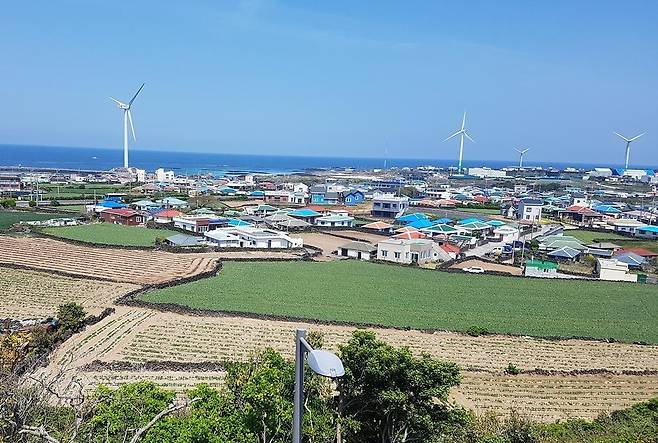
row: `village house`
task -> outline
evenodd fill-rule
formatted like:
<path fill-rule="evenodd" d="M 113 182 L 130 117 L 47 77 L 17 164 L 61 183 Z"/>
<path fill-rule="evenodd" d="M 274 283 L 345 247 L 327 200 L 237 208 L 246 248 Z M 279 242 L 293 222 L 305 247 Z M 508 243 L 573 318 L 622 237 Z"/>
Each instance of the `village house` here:
<path fill-rule="evenodd" d="M 361 260 L 371 260 L 377 257 L 377 247 L 368 243 L 360 241 L 354 241 L 341 246 L 337 250 L 338 256 L 341 257 L 355 258 Z"/>
<path fill-rule="evenodd" d="M 580 225 L 591 226 L 603 220 L 605 216 L 587 207 L 582 206 L 572 205 L 557 212 L 560 219 L 566 220 Z"/>
<path fill-rule="evenodd" d="M 341 215 L 335 214 L 323 216 L 315 219 L 315 225 L 323 227 L 353 227 L 354 218 L 350 216 Z"/>
<path fill-rule="evenodd" d="M 529 198 L 521 198 L 518 203 L 518 208 L 516 212 L 516 218 L 520 220 L 527 220 L 537 222 L 541 220 L 543 203 L 541 199 Z"/>
<path fill-rule="evenodd" d="M 388 239 L 382 241 L 377 244 L 377 258 L 380 260 L 406 264 L 421 264 L 437 260 L 438 256 L 437 245 L 434 241 L 426 239 Z"/>
<path fill-rule="evenodd" d="M 292 238 L 282 232 L 271 229 L 265 229 L 248 226 L 221 228 L 204 234 L 210 244 L 220 245 L 221 244 L 228 245 L 222 247 L 236 247 L 234 237 L 238 238 L 237 247 L 244 248 L 265 248 L 270 249 L 293 248 L 299 248 L 303 247 L 303 239 L 299 238 Z"/>
<path fill-rule="evenodd" d="M 159 204 L 166 209 L 173 208 L 178 209 L 187 208 L 189 204 L 185 201 L 174 197 L 166 197 L 155 202 L 159 203 Z"/>
<path fill-rule="evenodd" d="M 126 208 L 117 208 L 115 209 L 106 209 L 100 213 L 100 217 L 104 222 L 116 224 L 129 225 L 133 226 L 142 224 L 145 220 L 142 214 L 132 209 Z"/>
<path fill-rule="evenodd" d="M 164 209 L 157 212 L 153 213 L 153 219 L 155 223 L 164 224 L 173 223 L 173 218 L 180 217 L 184 215 L 183 213 L 177 210 L 173 209 Z"/>
<path fill-rule="evenodd" d="M 637 275 L 629 273 L 629 265 L 616 259 L 607 259 L 597 258 L 596 271 L 601 280 L 637 282 Z"/>
<path fill-rule="evenodd" d="M 409 206 L 409 198 L 405 196 L 395 196 L 392 194 L 377 194 L 373 197 L 372 216 L 378 217 L 395 218 L 398 214 L 402 214 Z"/>
<path fill-rule="evenodd" d="M 530 277 L 553 278 L 560 278 L 557 272 L 559 267 L 558 263 L 550 261 L 538 260 L 529 260 L 525 262 L 524 276 Z"/>

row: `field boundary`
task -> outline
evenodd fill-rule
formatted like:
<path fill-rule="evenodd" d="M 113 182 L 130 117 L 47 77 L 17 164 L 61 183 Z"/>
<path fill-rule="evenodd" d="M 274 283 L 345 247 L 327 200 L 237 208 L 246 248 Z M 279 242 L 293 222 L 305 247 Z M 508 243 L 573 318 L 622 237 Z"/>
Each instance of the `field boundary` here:
<path fill-rule="evenodd" d="M 407 326 L 403 327 L 389 326 L 373 323 L 336 320 L 324 320 L 304 317 L 257 313 L 242 311 L 218 310 L 194 308 L 176 303 L 159 303 L 146 301 L 138 297 L 144 294 L 159 289 L 165 288 L 206 278 L 204 274 L 194 276 L 158 284 L 146 285 L 125 294 L 115 301 L 115 305 L 143 308 L 165 313 L 173 313 L 198 317 L 231 317 L 290 322 L 297 322 L 330 326 L 346 326 L 361 329 L 369 328 L 379 330 L 391 330 L 408 331 L 413 330 L 429 334 L 437 332 L 452 332 L 467 336 L 471 336 L 467 331 L 453 330 L 437 328 L 418 329 Z M 496 332 L 489 332 L 481 335 L 512 337 L 529 337 L 533 339 L 555 341 L 574 340 L 591 341 L 603 343 L 624 343 L 647 346 L 652 344 L 645 342 L 626 342 L 610 338 L 599 338 L 584 336 L 545 336 Z M 219 262 L 215 276 L 221 277 L 222 262 Z M 256 261 L 271 261 L 269 260 L 252 260 Z"/>

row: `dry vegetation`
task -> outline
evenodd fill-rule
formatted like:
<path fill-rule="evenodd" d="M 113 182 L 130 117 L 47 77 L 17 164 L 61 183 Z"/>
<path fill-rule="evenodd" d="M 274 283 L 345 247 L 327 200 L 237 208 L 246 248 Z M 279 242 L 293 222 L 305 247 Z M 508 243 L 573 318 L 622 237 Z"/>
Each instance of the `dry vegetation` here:
<path fill-rule="evenodd" d="M 574 340 L 552 341 L 521 337 L 489 336 L 474 337 L 448 332 L 427 333 L 386 329 L 377 329 L 378 336 L 392 344 L 409 346 L 416 352 L 427 352 L 439 358 L 455 361 L 464 368 L 464 380 L 461 387 L 453 392 L 453 398 L 460 403 L 479 411 L 492 410 L 503 413 L 513 406 L 540 420 L 553 420 L 568 417 L 595 417 L 599 412 L 627 406 L 658 394 L 658 375 L 623 375 L 623 371 L 643 370 L 658 371 L 658 347 Z M 353 328 L 349 327 L 227 317 L 200 317 L 169 313 L 158 313 L 146 309 L 118 307 L 117 313 L 64 344 L 57 352 L 53 361 L 63 365 L 72 361 L 79 368 L 97 359 L 106 362 L 120 361 L 138 363 L 156 361 L 172 361 L 182 363 L 234 360 L 244 360 L 252 353 L 268 345 L 291 358 L 293 329 L 300 327 L 324 332 L 326 348 L 335 350 L 338 344 L 347 340 Z M 218 371 L 203 372 L 161 371 L 92 371 L 81 372 L 91 385 L 101 382 L 113 385 L 126 381 L 135 381 L 150 377 L 167 386 L 181 391 L 198 382 L 220 385 L 223 374 Z M 512 376 L 503 373 L 509 362 L 526 371 L 538 369 L 557 371 L 606 370 L 600 375 L 546 375 L 524 374 Z"/>
<path fill-rule="evenodd" d="M 209 255 L 183 254 L 174 254 L 156 251 L 101 248 L 75 245 L 50 239 L 38 238 L 0 236 L 0 263 L 24 266 L 40 270 L 57 271 L 77 276 L 104 279 L 119 282 L 126 282 L 140 284 L 154 284 L 191 276 L 214 269 L 217 259 Z"/>
<path fill-rule="evenodd" d="M 390 344 L 409 346 L 415 353 L 426 352 L 439 358 L 456 362 L 463 368 L 464 380 L 451 396 L 461 404 L 481 412 L 492 410 L 503 414 L 513 407 L 534 418 L 547 421 L 572 417 L 592 418 L 601 412 L 621 408 L 658 395 L 658 346 L 649 346 L 576 340 L 557 341 L 497 335 L 475 337 L 449 332 L 407 331 L 381 328 L 375 332 Z M 91 387 L 101 382 L 114 386 L 122 383 L 148 379 L 181 392 L 198 383 L 220 386 L 224 375 L 220 370 L 188 370 L 174 367 L 165 369 L 113 370 L 84 368 L 95 361 L 137 363 L 156 361 L 190 363 L 244 360 L 252 353 L 268 346 L 291 358 L 293 330 L 298 327 L 323 332 L 326 348 L 336 350 L 337 345 L 347 341 L 354 327 L 265 320 L 224 316 L 206 317 L 161 312 L 149 309 L 116 306 L 116 312 L 63 343 L 55 352 L 45 373 L 57 373 L 59 367 L 72 368 Z M 53 240 L 0 237 L 0 262 L 74 273 L 78 275 L 116 279 L 122 283 L 66 277 L 34 271 L 0 268 L 0 316 L 39 316 L 52 314 L 60 303 L 78 300 L 92 313 L 97 313 L 124 293 L 138 287 L 135 283 L 151 283 L 193 274 L 219 258 L 221 254 L 170 254 L 161 252 L 94 248 L 77 246 Z M 513 376 L 503 372 L 510 362 L 525 373 Z M 527 373 L 536 369 L 555 372 L 549 374 Z M 635 371 L 648 371 L 643 376 Z M 593 370 L 594 374 L 581 374 Z"/>
<path fill-rule="evenodd" d="M 54 315 L 59 305 L 69 302 L 75 302 L 81 304 L 89 314 L 98 315 L 105 307 L 109 306 L 117 299 L 126 293 L 139 288 L 139 286 L 125 283 L 116 283 L 67 277 L 28 270 L 0 268 L 0 318 L 43 318 Z"/>

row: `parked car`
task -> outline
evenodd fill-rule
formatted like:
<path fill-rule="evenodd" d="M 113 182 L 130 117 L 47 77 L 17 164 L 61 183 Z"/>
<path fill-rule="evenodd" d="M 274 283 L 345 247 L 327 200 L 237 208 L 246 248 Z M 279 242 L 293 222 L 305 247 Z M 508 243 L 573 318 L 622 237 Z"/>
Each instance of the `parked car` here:
<path fill-rule="evenodd" d="M 485 271 L 483 268 L 479 267 L 467 267 L 462 269 L 463 271 L 471 273 L 476 273 L 478 274 L 485 273 Z"/>

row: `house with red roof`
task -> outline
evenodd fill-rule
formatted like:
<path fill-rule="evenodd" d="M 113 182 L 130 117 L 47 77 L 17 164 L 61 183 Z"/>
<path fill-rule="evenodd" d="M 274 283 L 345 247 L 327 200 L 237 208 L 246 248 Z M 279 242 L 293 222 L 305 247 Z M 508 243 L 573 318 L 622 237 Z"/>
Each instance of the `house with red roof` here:
<path fill-rule="evenodd" d="M 592 225 L 596 222 L 602 221 L 605 217 L 604 215 L 585 206 L 573 205 L 558 211 L 557 214 L 559 218 L 568 220 L 581 225 Z"/>
<path fill-rule="evenodd" d="M 160 211 L 153 214 L 153 218 L 156 223 L 162 223 L 164 224 L 173 222 L 173 218 L 182 216 L 183 214 L 182 212 L 174 209 L 164 209 Z"/>
<path fill-rule="evenodd" d="M 444 243 L 440 245 L 440 247 L 451 259 L 456 259 L 459 255 L 461 251 L 461 250 L 458 246 L 448 243 Z"/>
<path fill-rule="evenodd" d="M 103 210 L 100 214 L 100 218 L 105 222 L 116 224 L 129 225 L 133 226 L 142 224 L 147 220 L 141 213 L 129 208 L 118 208 L 116 209 L 109 209 Z"/>
<path fill-rule="evenodd" d="M 627 253 L 633 253 L 642 257 L 647 258 L 654 258 L 658 257 L 658 253 L 639 247 L 631 247 L 629 248 L 623 248 L 618 250 L 615 254 L 616 255 Z"/>

